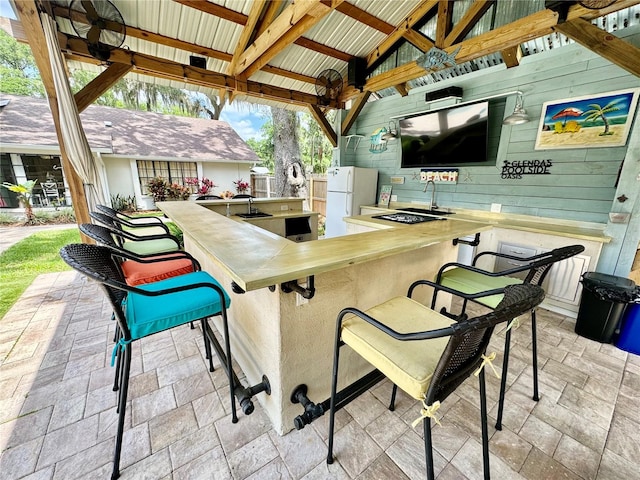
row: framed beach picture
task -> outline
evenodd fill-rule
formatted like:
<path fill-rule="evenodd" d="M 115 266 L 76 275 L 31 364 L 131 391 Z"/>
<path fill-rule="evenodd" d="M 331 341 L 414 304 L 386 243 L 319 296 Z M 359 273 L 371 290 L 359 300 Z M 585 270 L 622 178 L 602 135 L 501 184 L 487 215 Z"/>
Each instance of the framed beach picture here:
<path fill-rule="evenodd" d="M 543 103 L 541 118 L 534 150 L 605 147 L 625 146 L 631 128 L 640 90 L 635 88 L 568 99 L 551 101 Z"/>

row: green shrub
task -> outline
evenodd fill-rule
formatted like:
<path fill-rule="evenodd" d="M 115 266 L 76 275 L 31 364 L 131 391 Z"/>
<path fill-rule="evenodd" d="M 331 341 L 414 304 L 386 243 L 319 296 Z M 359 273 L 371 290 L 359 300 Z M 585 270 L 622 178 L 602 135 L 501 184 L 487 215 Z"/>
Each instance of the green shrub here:
<path fill-rule="evenodd" d="M 133 212 L 137 211 L 137 204 L 136 199 L 134 195 L 126 196 L 126 197 L 119 194 L 111 195 L 111 203 L 112 207 L 119 212 Z"/>

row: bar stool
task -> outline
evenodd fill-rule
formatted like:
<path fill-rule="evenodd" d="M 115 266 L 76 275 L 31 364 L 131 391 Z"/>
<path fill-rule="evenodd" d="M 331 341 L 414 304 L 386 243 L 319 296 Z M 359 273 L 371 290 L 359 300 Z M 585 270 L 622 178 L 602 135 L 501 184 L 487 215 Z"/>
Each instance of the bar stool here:
<path fill-rule="evenodd" d="M 434 475 L 431 430 L 431 420 L 440 404 L 467 378 L 475 372 L 479 376 L 484 478 L 490 478 L 485 380 L 483 366 L 492 358 L 484 355 L 495 325 L 508 321 L 539 304 L 545 296 L 543 290 L 534 284 L 508 286 L 485 293 L 503 295 L 502 300 L 495 310 L 479 317 L 458 321 L 434 311 L 408 297 L 396 297 L 365 311 L 347 307 L 339 313 L 337 320 L 331 393 L 327 463 L 333 463 L 333 441 L 335 425 L 335 412 L 375 384 L 366 380 L 370 374 L 337 392 L 340 348 L 347 345 L 397 386 L 415 399 L 422 402 L 421 418 L 423 424 L 427 479 L 433 480 Z"/>
<path fill-rule="evenodd" d="M 521 284 L 532 284 L 541 286 L 552 266 L 556 263 L 574 256 L 584 251 L 584 245 L 572 245 L 559 248 L 527 258 L 522 258 L 496 252 L 486 251 L 476 255 L 471 266 L 453 262 L 443 265 L 436 276 L 435 283 L 459 292 L 458 295 L 464 298 L 461 315 L 465 312 L 467 300 L 471 300 L 494 310 L 502 299 L 501 295 L 471 298 L 467 296 L 487 289 L 502 288 L 508 285 Z M 498 430 L 502 430 L 502 420 L 504 404 L 510 347 L 511 329 L 507 329 L 505 336 L 505 342 L 502 371 L 500 395 L 496 426 Z M 478 260 L 485 256 L 491 256 L 509 259 L 521 265 L 499 272 L 491 272 L 480 269 L 475 266 Z M 538 402 L 539 398 L 537 356 L 536 310 L 531 308 L 532 338 L 533 399 Z M 524 279 L 511 276 L 521 272 L 527 272 Z M 432 309 L 435 304 L 438 291 L 436 288 L 432 301 Z"/>

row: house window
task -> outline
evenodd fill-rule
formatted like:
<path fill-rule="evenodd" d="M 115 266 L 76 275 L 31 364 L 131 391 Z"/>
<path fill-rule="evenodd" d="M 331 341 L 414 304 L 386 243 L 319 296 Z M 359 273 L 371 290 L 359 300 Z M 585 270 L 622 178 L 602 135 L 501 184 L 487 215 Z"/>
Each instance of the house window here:
<path fill-rule="evenodd" d="M 179 162 L 153 161 L 137 160 L 137 166 L 141 190 L 144 195 L 149 195 L 147 185 L 150 180 L 156 177 L 160 177 L 166 180 L 170 183 L 176 183 L 183 186 L 188 186 L 187 179 L 197 177 L 197 168 L 195 162 Z"/>

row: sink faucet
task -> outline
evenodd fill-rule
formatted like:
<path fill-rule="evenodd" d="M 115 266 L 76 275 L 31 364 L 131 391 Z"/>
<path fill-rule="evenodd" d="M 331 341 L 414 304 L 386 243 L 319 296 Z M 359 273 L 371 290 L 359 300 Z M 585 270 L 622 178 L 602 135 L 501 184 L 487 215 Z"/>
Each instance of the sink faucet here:
<path fill-rule="evenodd" d="M 248 214 L 252 214 L 252 199 L 250 196 L 248 199 Z"/>
<path fill-rule="evenodd" d="M 423 192 L 426 192 L 430 183 L 434 186 L 433 187 L 431 198 L 430 209 L 434 210 L 438 208 L 438 206 L 435 199 L 436 195 L 436 185 L 434 181 L 432 180 L 428 180 L 425 185 Z"/>

